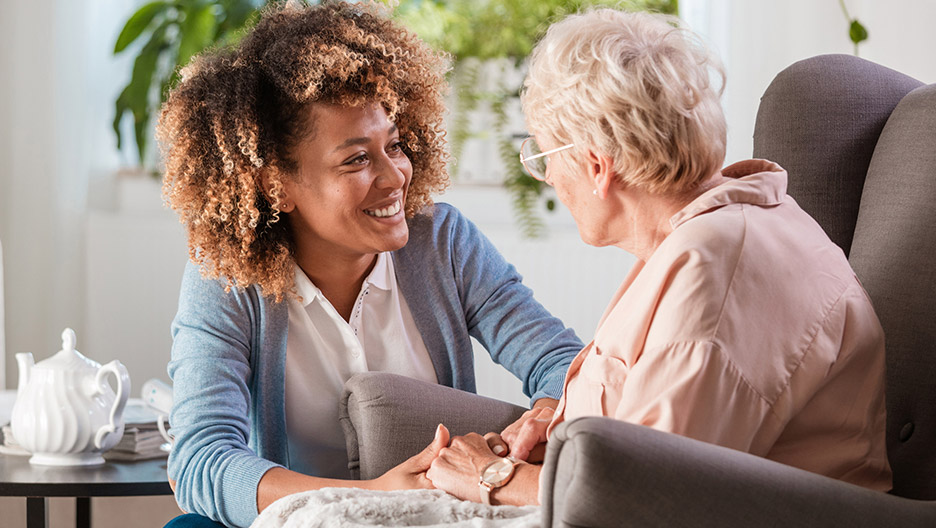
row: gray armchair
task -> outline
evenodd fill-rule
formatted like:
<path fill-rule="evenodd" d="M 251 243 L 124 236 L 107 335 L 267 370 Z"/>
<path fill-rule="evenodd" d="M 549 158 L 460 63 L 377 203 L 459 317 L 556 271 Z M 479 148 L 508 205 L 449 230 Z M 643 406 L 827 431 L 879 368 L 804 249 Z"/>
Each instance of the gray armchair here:
<path fill-rule="evenodd" d="M 826 55 L 798 62 L 779 74 L 762 97 L 755 130 L 754 156 L 775 160 L 790 172 L 789 192 L 843 248 L 872 299 L 885 330 L 887 345 L 887 450 L 894 474 L 894 490 L 887 495 L 732 450 L 606 418 L 581 418 L 560 425 L 550 439 L 542 476 L 543 526 L 675 526 L 710 527 L 789 526 L 825 527 L 936 526 L 936 264 L 936 110 L 936 85 L 925 85 L 894 71 L 848 55 Z M 523 411 L 516 406 L 391 375 L 372 373 L 352 378 L 347 385 L 342 415 L 352 465 L 365 478 L 377 475 L 427 446 L 438 422 L 453 424 L 455 433 L 498 431 Z"/>

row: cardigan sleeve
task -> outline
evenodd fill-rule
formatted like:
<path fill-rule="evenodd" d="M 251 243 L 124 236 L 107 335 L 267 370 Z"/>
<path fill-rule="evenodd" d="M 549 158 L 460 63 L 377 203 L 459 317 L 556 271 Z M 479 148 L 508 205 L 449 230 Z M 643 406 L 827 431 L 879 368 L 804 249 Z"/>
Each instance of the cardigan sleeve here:
<path fill-rule="evenodd" d="M 178 311 L 172 325 L 173 345 L 168 371 L 173 383 L 174 403 L 170 420 L 175 441 L 168 462 L 168 477 L 176 481 L 175 496 L 180 507 L 185 511 L 206 516 L 230 526 L 249 526 L 257 515 L 257 487 L 262 476 L 277 464 L 257 456 L 249 447 L 251 353 L 257 353 L 252 321 L 257 317 L 259 300 L 255 290 L 226 291 L 219 281 L 203 279 L 196 265 L 189 263 L 183 278 Z"/>
<path fill-rule="evenodd" d="M 450 214 L 451 257 L 469 333 L 485 347 L 495 362 L 505 367 L 522 381 L 524 393 L 534 401 L 545 397 L 559 399 L 562 393 L 566 371 L 577 353 L 584 347 L 576 334 L 534 299 L 532 290 L 522 284 L 522 278 L 513 265 L 509 264 L 494 246 L 472 222 L 452 208 Z"/>

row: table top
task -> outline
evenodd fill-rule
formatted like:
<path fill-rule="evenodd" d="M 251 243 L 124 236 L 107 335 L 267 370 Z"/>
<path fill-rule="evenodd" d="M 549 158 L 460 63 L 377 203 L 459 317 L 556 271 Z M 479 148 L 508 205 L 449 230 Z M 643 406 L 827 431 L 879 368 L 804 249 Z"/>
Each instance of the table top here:
<path fill-rule="evenodd" d="M 102 465 L 91 467 L 70 467 L 36 466 L 29 464 L 29 456 L 0 454 L 0 496 L 67 497 L 128 496 L 172 495 L 168 482 L 165 458 L 128 462 L 109 461 Z M 0 424 L 8 423 L 16 391 L 0 391 Z"/>
<path fill-rule="evenodd" d="M 92 467 L 59 467 L 30 465 L 28 456 L 0 455 L 0 496 L 77 497 L 171 495 L 166 470 L 166 458 L 149 460 L 130 462 L 109 461 L 103 465 Z"/>

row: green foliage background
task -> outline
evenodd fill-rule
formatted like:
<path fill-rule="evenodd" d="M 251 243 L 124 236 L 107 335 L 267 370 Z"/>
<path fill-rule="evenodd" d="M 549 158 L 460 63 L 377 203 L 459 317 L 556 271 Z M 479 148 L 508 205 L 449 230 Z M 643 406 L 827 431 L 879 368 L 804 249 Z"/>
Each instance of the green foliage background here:
<path fill-rule="evenodd" d="M 511 195 L 516 220 L 525 237 L 538 237 L 545 231 L 538 203 L 546 185 L 528 175 L 518 159 L 519 131 L 510 129 L 508 109 L 519 96 L 519 87 L 500 82 L 494 89 L 479 88 L 480 61 L 509 58 L 521 71 L 525 66 L 525 60 L 550 24 L 566 15 L 593 7 L 613 7 L 630 10 L 646 10 L 674 14 L 678 12 L 678 0 L 403 0 L 394 15 L 429 44 L 451 54 L 455 62 L 451 80 L 456 97 L 449 125 L 452 153 L 456 160 L 453 173 L 457 175 L 457 163 L 467 139 L 481 135 L 496 141 L 498 154 L 504 169 L 503 181 Z M 471 131 L 469 115 L 482 104 L 487 105 L 493 115 L 493 130 Z M 555 205 L 551 199 L 545 202 L 546 209 L 552 210 Z"/>
<path fill-rule="evenodd" d="M 458 59 L 470 57 L 485 59 L 509 57 L 521 60 L 530 54 L 535 43 L 542 36 L 549 24 L 565 15 L 596 6 L 605 6 L 633 10 L 650 10 L 674 14 L 678 11 L 678 0 L 401 0 L 394 15 L 431 45 L 448 52 Z"/>
<path fill-rule="evenodd" d="M 542 233 L 543 224 L 535 207 L 545 185 L 526 174 L 517 156 L 517 130 L 510 130 L 507 108 L 517 101 L 519 86 L 508 86 L 501 81 L 494 90 L 482 90 L 477 86 L 480 61 L 507 58 L 522 70 L 526 58 L 549 24 L 567 14 L 596 6 L 609 6 L 634 10 L 652 10 L 674 14 L 678 11 L 678 0 L 379 0 L 394 7 L 394 16 L 435 48 L 449 52 L 455 61 L 451 80 L 456 96 L 449 130 L 453 155 L 458 158 L 466 140 L 477 133 L 469 128 L 469 114 L 481 104 L 487 104 L 494 116 L 494 129 L 486 132 L 495 142 L 505 170 L 502 180 L 511 193 L 517 219 L 522 230 L 529 237 Z M 142 5 L 126 22 L 115 43 L 114 54 L 133 53 L 134 60 L 131 78 L 116 100 L 113 124 L 119 150 L 124 142 L 121 125 L 127 114 L 132 117 L 135 143 L 140 165 L 147 165 L 154 119 L 169 90 L 179 78 L 179 70 L 195 55 L 207 48 L 234 44 L 258 20 L 260 9 L 272 0 L 155 0 Z M 313 4 L 318 0 L 298 0 Z M 547 200 L 547 209 L 555 205 Z"/>
<path fill-rule="evenodd" d="M 141 166 L 145 163 L 153 116 L 157 113 L 169 88 L 178 80 L 178 68 L 183 66 L 196 54 L 208 47 L 226 45 L 237 41 L 245 28 L 256 22 L 259 7 L 267 2 L 259 0 L 158 0 L 144 4 L 127 20 L 115 43 L 114 54 L 136 52 L 131 78 L 116 100 L 113 124 L 119 150 L 123 143 L 121 123 L 126 114 L 131 114 L 134 125 L 134 137 Z"/>
<path fill-rule="evenodd" d="M 494 115 L 494 130 L 486 132 L 495 140 L 505 169 L 504 184 L 511 192 L 518 222 L 527 237 L 542 233 L 542 223 L 536 209 L 544 184 L 528 176 L 520 165 L 516 150 L 516 131 L 509 130 L 508 108 L 518 95 L 518 87 L 501 83 L 495 90 L 483 90 L 478 87 L 480 60 L 509 59 L 522 70 L 526 58 L 549 24 L 567 14 L 597 6 L 608 6 L 632 10 L 649 10 L 672 14 L 678 14 L 678 0 L 379 0 L 394 7 L 394 16 L 434 47 L 452 54 L 455 64 L 451 80 L 456 96 L 449 129 L 453 154 L 457 159 L 466 140 L 479 133 L 470 129 L 469 115 L 482 103 L 488 105 Z M 142 5 L 126 22 L 115 43 L 114 55 L 131 53 L 134 58 L 131 78 L 116 100 L 113 125 L 119 150 L 124 142 L 121 125 L 127 114 L 132 117 L 135 143 L 141 166 L 146 163 L 153 118 L 164 101 L 169 88 L 177 81 L 179 68 L 204 49 L 236 43 L 247 29 L 257 21 L 260 8 L 275 0 L 155 0 Z M 869 38 L 867 28 L 849 14 L 845 0 L 838 0 L 848 23 L 848 34 L 857 56 L 859 44 Z M 296 0 L 314 4 L 320 0 Z M 547 200 L 546 207 L 551 209 L 553 204 Z"/>

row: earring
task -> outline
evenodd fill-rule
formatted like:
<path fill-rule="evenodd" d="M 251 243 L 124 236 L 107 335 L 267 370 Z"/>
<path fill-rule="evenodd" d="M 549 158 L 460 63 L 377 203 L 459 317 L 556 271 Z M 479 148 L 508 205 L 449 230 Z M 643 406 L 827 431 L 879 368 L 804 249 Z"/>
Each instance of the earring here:
<path fill-rule="evenodd" d="M 288 203 L 284 203 L 279 207 L 280 211 L 285 212 L 289 208 L 289 204 Z"/>
<path fill-rule="evenodd" d="M 596 189 L 594 189 L 592 193 L 593 195 L 597 196 L 598 194 L 598 190 Z"/>

